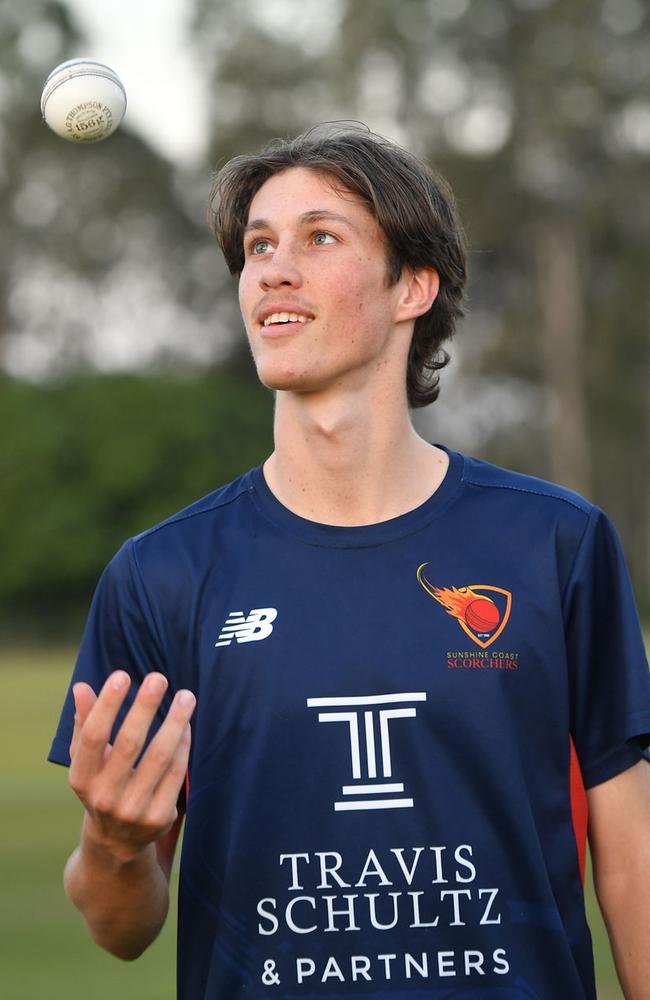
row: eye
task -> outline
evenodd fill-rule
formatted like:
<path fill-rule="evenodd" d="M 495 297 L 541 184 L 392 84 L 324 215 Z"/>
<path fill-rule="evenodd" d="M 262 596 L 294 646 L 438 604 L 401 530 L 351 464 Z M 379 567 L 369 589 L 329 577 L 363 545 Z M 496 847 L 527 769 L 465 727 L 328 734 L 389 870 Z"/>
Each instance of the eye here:
<path fill-rule="evenodd" d="M 249 247 L 249 251 L 251 255 L 259 255 L 267 253 L 270 248 L 270 243 L 269 239 L 259 238 L 250 242 Z"/>
<path fill-rule="evenodd" d="M 313 236 L 313 240 L 315 244 L 319 246 L 328 245 L 332 243 L 336 242 L 336 238 L 332 235 L 326 232 L 322 232 L 318 231 Z"/>

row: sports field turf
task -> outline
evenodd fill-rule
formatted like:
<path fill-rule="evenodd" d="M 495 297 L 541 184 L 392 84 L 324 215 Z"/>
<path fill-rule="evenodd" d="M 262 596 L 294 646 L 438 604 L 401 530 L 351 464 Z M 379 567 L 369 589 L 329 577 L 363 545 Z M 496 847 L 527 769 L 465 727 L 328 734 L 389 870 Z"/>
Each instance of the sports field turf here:
<path fill-rule="evenodd" d="M 74 655 L 68 650 L 0 651 L 0 742 L 0 784 L 3 799 L 0 862 L 0 967 L 2 971 L 2 996 L 10 1000 L 116 1000 L 175 1000 L 175 921 L 172 915 L 158 941 L 135 963 L 123 963 L 101 952 L 87 937 L 81 918 L 65 899 L 60 878 L 64 862 L 78 838 L 81 810 L 66 784 L 66 770 L 45 762 Z M 621 1000 L 609 953 L 605 934 L 590 890 L 589 903 L 599 979 L 599 1000 Z"/>

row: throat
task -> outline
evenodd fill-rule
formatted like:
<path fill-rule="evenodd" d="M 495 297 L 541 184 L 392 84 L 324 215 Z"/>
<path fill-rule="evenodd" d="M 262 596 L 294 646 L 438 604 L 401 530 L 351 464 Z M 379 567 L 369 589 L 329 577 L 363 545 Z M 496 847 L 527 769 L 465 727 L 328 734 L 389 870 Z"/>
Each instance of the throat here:
<path fill-rule="evenodd" d="M 313 452 L 288 455 L 277 449 L 264 465 L 264 472 L 267 484 L 278 500 L 291 511 L 306 519 L 325 524 L 344 526 L 358 526 L 378 523 L 402 515 L 424 503 L 442 483 L 448 467 L 448 458 L 445 452 L 426 443 L 413 432 L 414 440 L 391 455 L 360 451 L 343 455 L 340 449 L 321 448 L 319 460 Z"/>

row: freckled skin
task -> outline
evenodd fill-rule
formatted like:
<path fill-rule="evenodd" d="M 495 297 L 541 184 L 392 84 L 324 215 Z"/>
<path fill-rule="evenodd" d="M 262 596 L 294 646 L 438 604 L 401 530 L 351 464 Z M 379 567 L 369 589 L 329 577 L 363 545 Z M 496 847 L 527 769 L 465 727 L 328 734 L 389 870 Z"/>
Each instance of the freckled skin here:
<path fill-rule="evenodd" d="M 351 385 L 364 384 L 381 365 L 382 359 L 394 353 L 395 314 L 401 283 L 388 288 L 385 243 L 380 228 L 371 214 L 355 196 L 334 191 L 326 177 L 306 168 L 292 168 L 270 178 L 256 194 L 250 206 L 249 219 L 265 219 L 269 225 L 251 234 L 262 253 L 252 253 L 249 243 L 239 285 L 239 300 L 259 378 L 268 388 L 306 392 L 321 391 L 346 379 Z M 256 315 L 261 303 L 297 302 L 316 316 L 294 333 L 274 340 L 263 338 Z M 345 216 L 350 225 L 328 218 L 304 225 L 300 217 L 313 210 L 327 210 Z M 329 233 L 326 244 L 315 243 L 314 233 Z"/>

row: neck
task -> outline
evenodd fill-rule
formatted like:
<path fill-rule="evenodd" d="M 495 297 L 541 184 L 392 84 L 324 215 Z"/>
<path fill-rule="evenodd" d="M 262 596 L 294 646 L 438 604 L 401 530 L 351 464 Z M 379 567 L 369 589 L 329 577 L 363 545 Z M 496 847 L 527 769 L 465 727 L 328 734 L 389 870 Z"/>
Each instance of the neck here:
<path fill-rule="evenodd" d="M 448 463 L 446 454 L 421 439 L 412 427 L 405 398 L 385 397 L 374 405 L 356 392 L 345 398 L 340 394 L 301 394 L 278 392 L 276 399 L 275 426 L 275 450 L 264 466 L 265 477 L 272 492 L 289 510 L 313 521 L 348 526 L 375 523 L 398 516 L 420 505 L 433 493 L 444 477 Z"/>

